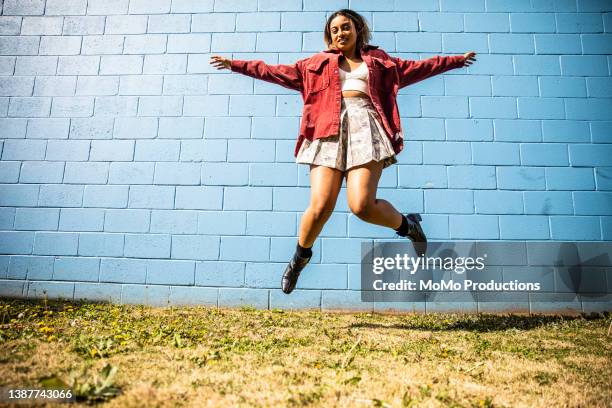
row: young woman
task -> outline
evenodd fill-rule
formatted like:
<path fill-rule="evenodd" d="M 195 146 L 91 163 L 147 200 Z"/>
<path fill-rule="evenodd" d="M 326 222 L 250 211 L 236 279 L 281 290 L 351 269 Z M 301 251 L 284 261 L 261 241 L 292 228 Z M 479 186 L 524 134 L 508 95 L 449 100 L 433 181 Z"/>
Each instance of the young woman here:
<path fill-rule="evenodd" d="M 210 63 L 218 69 L 227 69 L 301 92 L 304 102 L 300 130 L 294 154 L 297 163 L 310 164 L 311 201 L 302 218 L 296 250 L 283 275 L 281 285 L 283 292 L 291 293 L 295 287 L 300 273 L 312 257 L 311 248 L 333 210 L 345 176 L 348 204 L 351 211 L 362 220 L 394 229 L 397 235 L 410 238 L 419 256 L 425 253 L 427 240 L 420 224 L 421 216 L 415 213 L 404 215 L 398 211 L 386 200 L 376 198 L 377 186 L 383 169 L 397 162 L 396 155 L 404 148 L 396 97 L 398 89 L 448 70 L 471 65 L 476 53 L 469 52 L 462 56 L 436 57 L 420 61 L 403 60 L 390 56 L 380 48 L 368 44 L 371 37 L 368 25 L 364 18 L 353 10 L 343 9 L 331 14 L 325 25 L 324 37 L 329 49 L 289 65 L 269 65 L 261 61 L 230 60 L 219 56 L 212 56 Z"/>

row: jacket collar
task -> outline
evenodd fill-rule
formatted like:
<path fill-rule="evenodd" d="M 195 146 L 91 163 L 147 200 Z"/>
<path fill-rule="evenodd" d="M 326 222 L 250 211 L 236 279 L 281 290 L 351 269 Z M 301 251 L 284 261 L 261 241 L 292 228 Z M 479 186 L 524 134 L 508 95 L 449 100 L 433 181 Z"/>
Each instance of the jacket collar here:
<path fill-rule="evenodd" d="M 373 45 L 367 44 L 363 46 L 362 46 L 361 50 L 366 52 L 370 50 L 379 48 L 380 47 Z M 331 53 L 340 54 L 341 52 L 340 50 L 336 49 L 329 49 L 322 51 L 326 53 Z"/>

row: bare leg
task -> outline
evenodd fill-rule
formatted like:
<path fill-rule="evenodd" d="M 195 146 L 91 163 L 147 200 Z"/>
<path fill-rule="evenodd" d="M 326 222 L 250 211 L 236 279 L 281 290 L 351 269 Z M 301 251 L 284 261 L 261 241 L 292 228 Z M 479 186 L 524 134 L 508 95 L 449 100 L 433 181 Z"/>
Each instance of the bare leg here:
<path fill-rule="evenodd" d="M 298 243 L 303 247 L 311 247 L 321 231 L 324 225 L 329 218 L 335 207 L 336 201 L 342 184 L 343 176 L 343 172 L 337 169 L 315 165 L 310 165 L 311 198 L 309 206 L 305 211 L 301 219 Z"/>
<path fill-rule="evenodd" d="M 353 213 L 361 219 L 367 222 L 396 229 L 401 226 L 403 218 L 402 214 L 395 209 L 392 204 L 385 200 L 375 198 L 379 180 L 383 169 L 383 162 L 372 161 L 363 165 L 352 168 L 347 171 L 347 198 L 349 207 Z"/>

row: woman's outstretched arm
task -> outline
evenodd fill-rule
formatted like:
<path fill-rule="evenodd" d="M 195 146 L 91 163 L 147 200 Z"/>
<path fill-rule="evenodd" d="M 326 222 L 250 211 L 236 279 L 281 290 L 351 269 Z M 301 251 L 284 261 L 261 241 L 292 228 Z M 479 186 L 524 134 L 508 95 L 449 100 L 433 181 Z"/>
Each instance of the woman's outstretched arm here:
<path fill-rule="evenodd" d="M 418 61 L 410 60 L 405 60 L 395 57 L 390 57 L 397 66 L 400 83 L 399 87 L 401 88 L 444 72 L 453 69 L 471 65 L 475 59 L 476 52 L 468 52 L 463 55 L 451 56 L 437 56 L 427 59 Z"/>
<path fill-rule="evenodd" d="M 267 64 L 263 61 L 259 60 L 232 60 L 216 55 L 211 57 L 210 63 L 218 69 L 228 69 L 258 79 L 277 84 L 281 86 L 301 92 L 303 88 L 302 74 L 298 63 L 287 65 L 278 64 L 274 65 Z"/>

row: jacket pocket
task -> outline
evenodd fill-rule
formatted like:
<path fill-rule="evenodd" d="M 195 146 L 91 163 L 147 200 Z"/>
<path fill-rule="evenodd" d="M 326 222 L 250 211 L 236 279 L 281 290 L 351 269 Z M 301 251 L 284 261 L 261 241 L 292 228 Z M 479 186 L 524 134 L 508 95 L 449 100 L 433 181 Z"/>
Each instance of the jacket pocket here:
<path fill-rule="evenodd" d="M 376 58 L 372 57 L 373 64 L 373 68 L 375 73 L 377 77 L 378 86 L 382 86 L 386 92 L 395 92 L 398 90 L 396 88 L 399 84 L 399 79 L 397 71 L 397 66 L 393 61 L 385 59 Z"/>
<path fill-rule="evenodd" d="M 320 60 L 320 61 L 312 63 L 306 66 L 306 77 L 307 91 L 310 93 L 318 92 L 328 87 L 330 83 L 329 72 L 329 65 L 327 60 Z"/>

